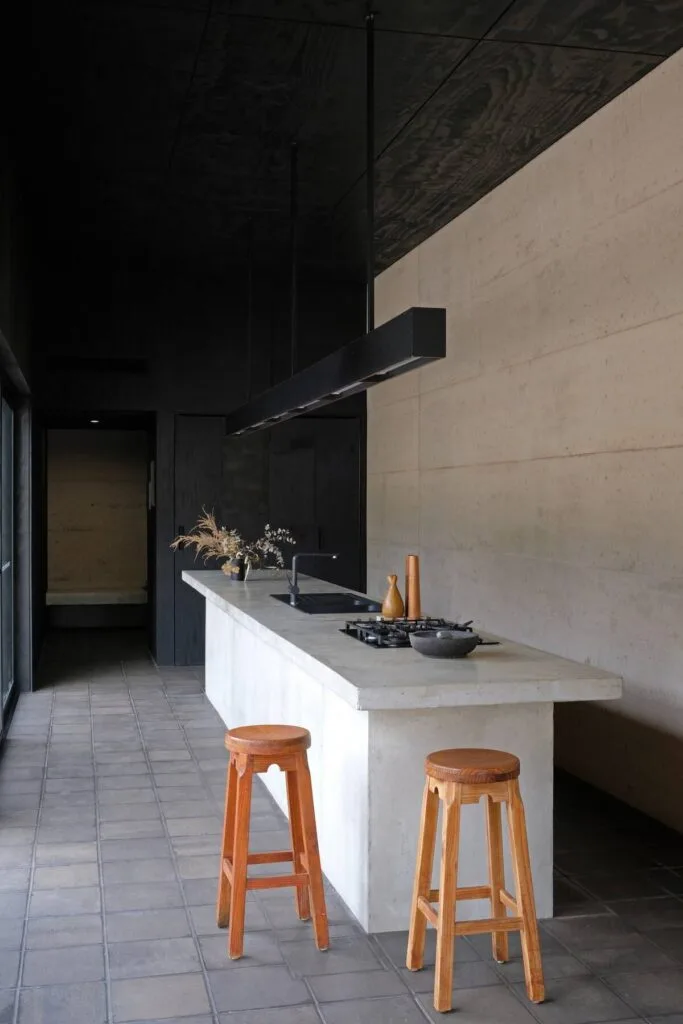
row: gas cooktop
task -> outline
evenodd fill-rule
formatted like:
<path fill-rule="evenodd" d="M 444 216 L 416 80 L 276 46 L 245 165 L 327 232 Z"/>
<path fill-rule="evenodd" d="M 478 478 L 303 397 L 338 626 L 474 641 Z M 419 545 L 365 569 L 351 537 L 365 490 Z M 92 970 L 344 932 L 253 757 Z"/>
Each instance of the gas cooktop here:
<path fill-rule="evenodd" d="M 473 632 L 471 620 L 463 624 L 439 618 L 426 617 L 418 620 L 398 619 L 391 620 L 373 619 L 363 619 L 347 621 L 341 632 L 369 645 L 379 648 L 403 648 L 410 647 L 409 634 L 422 631 L 453 630 Z M 479 641 L 483 644 L 492 642 Z"/>

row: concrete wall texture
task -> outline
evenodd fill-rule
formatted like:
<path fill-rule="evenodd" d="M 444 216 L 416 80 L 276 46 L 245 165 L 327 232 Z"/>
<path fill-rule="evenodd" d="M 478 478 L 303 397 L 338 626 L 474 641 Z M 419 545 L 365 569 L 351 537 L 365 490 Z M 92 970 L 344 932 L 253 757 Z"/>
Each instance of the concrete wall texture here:
<path fill-rule="evenodd" d="M 444 361 L 372 389 L 368 396 L 368 590 L 383 594 L 386 572 L 402 572 L 404 555 L 413 550 L 422 556 L 423 607 L 430 613 L 475 617 L 481 628 L 624 675 L 626 695 L 616 708 L 573 705 L 556 708 L 557 758 L 565 767 L 675 826 L 683 829 L 683 799 L 672 781 L 683 773 L 683 132 L 683 52 L 678 53 L 376 279 L 377 316 L 382 322 L 414 304 L 448 308 L 448 355 Z"/>
<path fill-rule="evenodd" d="M 52 591 L 139 591 L 145 586 L 147 578 L 147 436 L 142 432 L 135 431 L 55 429 L 48 432 L 47 459 L 48 517 L 48 589 Z"/>

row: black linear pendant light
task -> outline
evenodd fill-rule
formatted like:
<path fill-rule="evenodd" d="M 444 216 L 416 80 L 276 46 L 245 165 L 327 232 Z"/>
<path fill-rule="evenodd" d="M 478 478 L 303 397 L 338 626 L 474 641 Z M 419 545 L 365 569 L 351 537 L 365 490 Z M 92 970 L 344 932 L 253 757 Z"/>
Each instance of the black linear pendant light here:
<path fill-rule="evenodd" d="M 446 310 L 440 308 L 412 307 L 378 328 L 374 326 L 374 229 L 375 192 L 374 13 L 366 15 L 366 74 L 367 96 L 366 125 L 366 191 L 367 213 L 366 274 L 366 334 L 297 373 L 297 270 L 296 255 L 297 199 L 297 145 L 292 146 L 291 181 L 291 358 L 292 374 L 290 378 L 272 387 L 225 417 L 228 435 L 242 435 L 266 428 L 365 390 L 374 384 L 402 374 L 444 357 L 446 353 Z"/>

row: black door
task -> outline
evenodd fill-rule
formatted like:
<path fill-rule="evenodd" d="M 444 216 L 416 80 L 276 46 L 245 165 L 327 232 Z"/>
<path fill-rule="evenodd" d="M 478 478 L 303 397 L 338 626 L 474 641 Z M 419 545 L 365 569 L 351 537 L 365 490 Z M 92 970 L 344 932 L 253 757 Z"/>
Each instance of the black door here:
<path fill-rule="evenodd" d="M 215 512 L 220 521 L 222 515 L 221 500 L 223 492 L 223 455 L 225 439 L 225 418 L 218 416 L 190 416 L 180 415 L 176 417 L 175 442 L 175 527 L 178 533 L 186 533 L 191 530 L 203 508 Z M 194 549 L 178 551 L 175 556 L 175 665 L 199 665 L 204 663 L 205 638 L 204 633 L 205 615 L 204 598 L 182 581 L 181 574 L 184 569 L 216 568 L 215 562 L 204 566 L 202 562 L 195 560 Z"/>

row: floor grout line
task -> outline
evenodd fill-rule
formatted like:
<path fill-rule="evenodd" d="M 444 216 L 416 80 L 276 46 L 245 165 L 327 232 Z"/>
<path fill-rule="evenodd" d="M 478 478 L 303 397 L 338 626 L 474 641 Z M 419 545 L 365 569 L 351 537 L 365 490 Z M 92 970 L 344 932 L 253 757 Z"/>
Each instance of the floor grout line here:
<path fill-rule="evenodd" d="M 100 896 L 100 910 L 104 956 L 106 1012 L 108 1024 L 112 1024 L 114 1017 L 108 937 L 106 916 L 103 866 L 100 827 L 101 826 L 96 752 L 95 741 L 95 721 L 93 715 L 92 692 L 92 682 L 88 682 L 88 703 L 90 714 L 90 722 L 95 808 L 95 830 L 99 888 Z"/>
<path fill-rule="evenodd" d="M 21 993 L 26 955 L 26 944 L 28 936 L 28 928 L 36 865 L 38 838 L 48 775 L 49 754 L 54 720 L 54 709 L 56 697 L 56 691 L 53 687 L 47 729 L 45 753 L 38 808 L 32 847 L 27 896 L 22 934 L 14 1004 L 12 1018 L 13 1024 L 18 1024 Z M 22 695 L 21 700 L 26 695 Z"/>
<path fill-rule="evenodd" d="M 124 662 L 122 668 L 124 679 L 128 688 L 131 704 L 151 782 L 164 833 L 166 838 L 178 885 L 191 934 L 198 957 L 211 1014 L 214 1024 L 220 1024 L 219 1014 L 208 976 L 208 971 L 196 928 L 190 912 L 190 905 L 187 899 L 178 862 L 178 858 L 163 810 L 155 775 L 141 724 L 133 693 L 129 685 Z M 175 713 L 167 698 L 165 683 L 160 677 L 159 681 L 162 695 L 175 719 Z M 188 747 L 191 757 L 194 753 Z"/>

